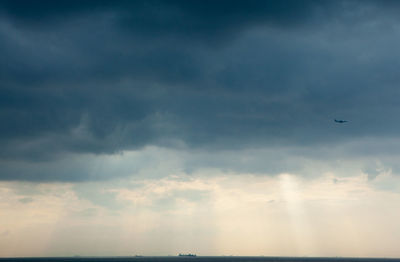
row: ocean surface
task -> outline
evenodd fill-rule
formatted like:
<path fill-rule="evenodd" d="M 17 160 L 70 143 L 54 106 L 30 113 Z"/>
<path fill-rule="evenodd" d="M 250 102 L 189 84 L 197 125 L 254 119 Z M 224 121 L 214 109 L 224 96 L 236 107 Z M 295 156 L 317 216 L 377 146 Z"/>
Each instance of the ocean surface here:
<path fill-rule="evenodd" d="M 77 257 L 36 257 L 30 258 L 26 257 L 22 258 L 0 258 L 0 262 L 10 261 L 19 262 L 89 262 L 93 262 L 97 261 L 102 262 L 171 262 L 400 262 L 400 258 L 354 258 L 332 257 L 249 257 L 227 256 L 221 256 L 215 257 L 208 256 L 186 257 L 171 256 L 161 257 L 147 257 L 149 256 L 141 257 L 134 256 L 128 257 Z"/>

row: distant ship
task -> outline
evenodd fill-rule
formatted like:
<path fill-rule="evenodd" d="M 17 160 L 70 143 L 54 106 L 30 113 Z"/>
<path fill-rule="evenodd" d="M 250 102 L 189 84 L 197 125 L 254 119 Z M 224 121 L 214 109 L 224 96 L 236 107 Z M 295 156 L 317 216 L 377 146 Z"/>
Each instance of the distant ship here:
<path fill-rule="evenodd" d="M 196 257 L 196 254 L 192 254 L 188 253 L 189 254 L 183 254 L 179 253 L 179 257 Z"/>

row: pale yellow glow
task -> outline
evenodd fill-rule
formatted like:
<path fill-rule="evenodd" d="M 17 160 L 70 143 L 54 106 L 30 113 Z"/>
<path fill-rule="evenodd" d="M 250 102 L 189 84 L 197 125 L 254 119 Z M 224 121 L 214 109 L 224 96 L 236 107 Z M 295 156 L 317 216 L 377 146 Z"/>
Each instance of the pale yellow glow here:
<path fill-rule="evenodd" d="M 75 184 L 42 184 L 0 183 L 0 256 L 87 255 L 174 255 L 180 252 L 194 252 L 200 255 L 272 255 L 295 256 L 379 256 L 393 257 L 400 256 L 397 244 L 400 240 L 400 194 L 394 191 L 380 190 L 377 186 L 387 181 L 400 184 L 399 179 L 389 174 L 384 174 L 372 182 L 362 173 L 356 176 L 340 178 L 328 173 L 316 178 L 306 179 L 290 174 L 284 174 L 272 177 L 221 173 L 214 170 L 206 170 L 201 174 L 188 175 L 176 174 L 160 179 L 127 179 L 115 184 L 100 183 L 88 183 L 81 186 L 92 188 L 98 195 L 91 200 L 78 192 Z M 102 205 L 100 200 L 112 196 L 116 206 Z"/>
<path fill-rule="evenodd" d="M 303 191 L 299 184 L 299 182 L 295 176 L 288 174 L 282 174 L 279 179 L 281 187 L 282 192 L 282 196 L 290 219 L 290 227 L 292 231 L 293 238 L 295 251 L 298 254 L 302 254 L 302 256 L 306 256 L 311 255 L 317 253 L 315 249 L 315 240 L 313 234 L 314 228 L 310 224 L 310 219 L 306 209 L 305 208 L 303 202 L 305 200 L 305 196 L 303 196 Z"/>

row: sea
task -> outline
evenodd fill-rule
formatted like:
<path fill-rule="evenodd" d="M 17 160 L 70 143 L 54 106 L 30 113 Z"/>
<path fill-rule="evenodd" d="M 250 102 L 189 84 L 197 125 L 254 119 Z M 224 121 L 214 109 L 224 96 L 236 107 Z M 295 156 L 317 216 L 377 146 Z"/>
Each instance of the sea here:
<path fill-rule="evenodd" d="M 264 256 L 260 257 L 228 256 L 194 256 L 190 257 L 168 256 L 163 257 L 161 256 L 154 257 L 148 256 L 136 256 L 114 257 L 87 257 L 75 256 L 73 257 L 29 257 L 7 258 L 0 258 L 0 262 L 12 261 L 15 262 L 400 262 L 400 258 L 356 258 L 334 257 L 272 257 Z"/>

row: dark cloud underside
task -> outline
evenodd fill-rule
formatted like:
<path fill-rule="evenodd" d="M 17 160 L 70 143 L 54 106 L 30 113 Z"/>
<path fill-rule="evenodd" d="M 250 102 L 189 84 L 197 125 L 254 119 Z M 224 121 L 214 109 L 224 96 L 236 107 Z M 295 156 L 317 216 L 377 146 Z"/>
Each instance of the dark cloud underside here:
<path fill-rule="evenodd" d="M 400 37 L 397 16 L 398 4 L 394 2 L 355 1 L 80 1 L 0 1 L 0 158 L 4 161 L 50 161 L 66 153 L 79 154 L 84 153 L 109 154 L 150 145 L 197 148 L 205 150 L 219 150 L 289 146 L 314 148 L 348 141 L 362 137 L 397 137 L 400 125 L 394 120 L 399 113 L 398 92 L 400 57 L 396 51 Z M 333 118 L 350 119 L 348 125 L 334 125 Z"/>

